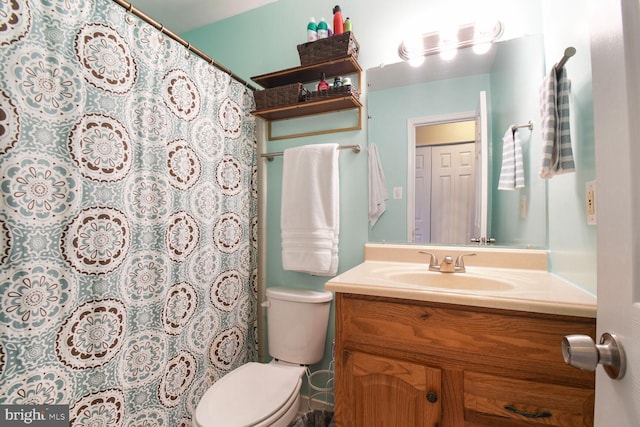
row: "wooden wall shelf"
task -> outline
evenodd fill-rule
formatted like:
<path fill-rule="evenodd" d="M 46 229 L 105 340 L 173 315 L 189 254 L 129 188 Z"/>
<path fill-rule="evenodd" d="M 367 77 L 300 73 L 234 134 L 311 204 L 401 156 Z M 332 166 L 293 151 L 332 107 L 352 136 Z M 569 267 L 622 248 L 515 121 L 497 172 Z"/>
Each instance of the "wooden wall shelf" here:
<path fill-rule="evenodd" d="M 295 67 L 271 73 L 256 76 L 251 78 L 254 82 L 265 88 L 271 88 L 292 83 L 306 83 L 318 81 L 322 72 L 326 74 L 327 79 L 332 77 L 353 74 L 358 74 L 359 79 L 362 70 L 356 59 L 351 56 L 341 58 L 309 65 Z"/>
<path fill-rule="evenodd" d="M 362 103 L 354 95 L 346 95 L 324 99 L 310 100 L 284 106 L 253 111 L 252 114 L 264 118 L 265 120 L 274 121 L 305 116 L 358 108 L 362 108 Z"/>
<path fill-rule="evenodd" d="M 268 121 L 268 140 L 284 139 L 362 129 L 362 120 L 361 113 L 363 105 L 357 96 L 346 94 L 342 96 L 332 96 L 325 99 L 313 99 L 293 104 L 252 111 L 252 114 Z M 361 74 L 362 70 L 356 59 L 352 56 L 347 56 L 342 58 L 325 61 L 314 64 L 301 66 L 253 77 L 252 80 L 261 86 L 268 89 L 293 83 L 309 83 L 319 81 L 322 72 L 324 72 L 327 79 L 338 76 L 357 74 L 359 85 L 361 81 Z M 333 112 L 345 111 L 346 110 L 357 110 L 358 116 L 357 125 L 349 127 L 293 134 L 274 137 L 272 133 L 272 122 L 282 120 Z"/>

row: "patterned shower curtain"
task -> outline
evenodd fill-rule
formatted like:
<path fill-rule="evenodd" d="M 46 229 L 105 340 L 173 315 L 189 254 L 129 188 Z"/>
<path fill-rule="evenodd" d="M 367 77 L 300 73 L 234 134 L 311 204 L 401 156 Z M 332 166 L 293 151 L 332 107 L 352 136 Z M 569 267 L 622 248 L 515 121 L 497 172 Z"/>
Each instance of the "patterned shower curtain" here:
<path fill-rule="evenodd" d="M 240 84 L 109 0 L 0 0 L 0 404 L 69 404 L 71 426 L 188 426 L 195 406 L 207 387 L 232 369 L 256 358 L 256 229 L 257 213 L 255 121 L 250 113 L 254 96 Z"/>

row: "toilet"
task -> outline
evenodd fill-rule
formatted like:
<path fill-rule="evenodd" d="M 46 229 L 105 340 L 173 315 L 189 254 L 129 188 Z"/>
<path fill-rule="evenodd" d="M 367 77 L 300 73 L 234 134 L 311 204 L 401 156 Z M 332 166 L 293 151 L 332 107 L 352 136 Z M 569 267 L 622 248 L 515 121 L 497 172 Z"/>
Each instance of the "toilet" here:
<path fill-rule="evenodd" d="M 193 415 L 193 427 L 239 427 L 243 426 L 262 427 L 286 427 L 295 418 L 300 406 L 300 392 L 307 366 L 321 361 L 323 357 L 331 302 L 333 296 L 332 292 L 296 289 L 281 287 L 266 288 L 267 326 L 269 353 L 274 359 L 268 363 L 251 362 L 243 365 L 227 374 L 211 386 L 204 394 L 199 402 Z"/>

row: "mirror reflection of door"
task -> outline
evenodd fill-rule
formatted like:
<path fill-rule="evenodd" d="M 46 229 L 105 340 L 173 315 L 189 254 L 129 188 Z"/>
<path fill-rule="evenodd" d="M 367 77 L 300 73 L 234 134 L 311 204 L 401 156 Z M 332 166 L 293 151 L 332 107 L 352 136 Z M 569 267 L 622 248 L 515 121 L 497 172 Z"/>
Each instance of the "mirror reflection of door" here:
<path fill-rule="evenodd" d="M 476 219 L 476 162 L 475 121 L 460 122 L 425 125 L 416 128 L 415 167 L 415 242 L 424 243 L 467 244 L 474 235 Z"/>

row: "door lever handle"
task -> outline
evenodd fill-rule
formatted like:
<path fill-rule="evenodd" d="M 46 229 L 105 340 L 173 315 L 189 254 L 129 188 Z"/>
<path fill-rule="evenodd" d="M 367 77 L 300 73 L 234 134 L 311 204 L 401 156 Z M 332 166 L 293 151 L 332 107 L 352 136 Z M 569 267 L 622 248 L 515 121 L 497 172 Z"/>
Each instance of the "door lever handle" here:
<path fill-rule="evenodd" d="M 602 364 L 605 371 L 611 379 L 620 379 L 624 377 L 626 365 L 626 359 L 624 351 L 616 336 L 608 333 L 603 333 L 600 340 L 600 344 L 596 345 L 592 338 L 586 335 L 568 335 L 563 338 L 562 347 L 563 356 L 565 363 L 576 368 L 585 370 L 594 371 L 598 364 Z"/>

